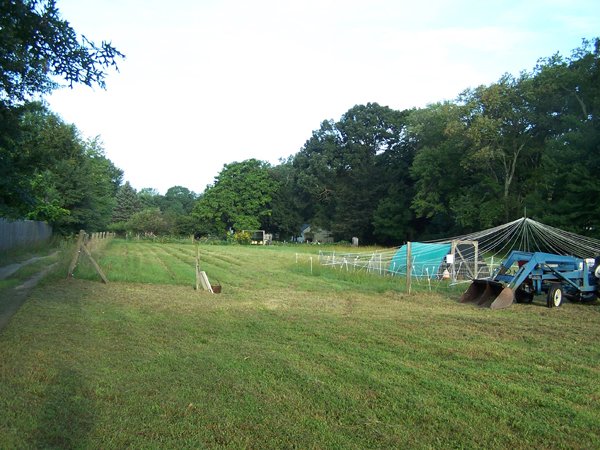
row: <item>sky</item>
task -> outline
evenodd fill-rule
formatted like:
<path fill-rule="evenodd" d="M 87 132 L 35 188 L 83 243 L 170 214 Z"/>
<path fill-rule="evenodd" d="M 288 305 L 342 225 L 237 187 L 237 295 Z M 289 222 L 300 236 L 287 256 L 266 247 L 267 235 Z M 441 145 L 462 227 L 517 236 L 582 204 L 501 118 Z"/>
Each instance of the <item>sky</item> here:
<path fill-rule="evenodd" d="M 227 163 L 254 158 L 277 164 L 279 159 L 297 153 L 324 120 L 337 120 L 354 105 L 371 102 L 401 110 L 453 99 L 465 89 L 497 81 L 505 73 L 517 74 L 523 70 L 532 70 L 538 59 L 559 52 L 565 56 L 580 45 L 582 38 L 600 37 L 600 2 L 596 0 L 492 0 L 488 1 L 344 0 L 56 0 L 61 15 L 79 33 L 96 42 L 109 41 L 127 57 L 119 62 L 119 72 L 109 71 L 106 90 L 82 86 L 61 89 L 46 97 L 51 109 L 69 123 L 74 123 L 85 138 L 101 137 L 107 157 L 124 172 L 124 181 L 129 181 L 135 189 L 153 188 L 162 193 L 176 184 L 201 194 Z"/>

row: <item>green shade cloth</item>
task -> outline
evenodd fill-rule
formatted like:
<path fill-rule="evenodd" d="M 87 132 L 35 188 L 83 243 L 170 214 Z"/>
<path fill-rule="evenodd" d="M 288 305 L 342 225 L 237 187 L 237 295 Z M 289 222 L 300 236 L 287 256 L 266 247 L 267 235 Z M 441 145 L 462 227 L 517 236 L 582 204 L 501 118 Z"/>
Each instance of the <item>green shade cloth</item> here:
<path fill-rule="evenodd" d="M 450 253 L 451 247 L 451 243 L 445 243 L 441 244 L 435 243 L 427 243 L 411 242 L 411 258 L 413 263 L 412 276 L 428 278 L 433 278 L 437 277 L 440 266 L 444 261 L 445 256 Z M 389 271 L 398 274 L 406 274 L 407 260 L 406 262 L 407 250 L 407 245 L 403 245 L 398 250 L 390 262 Z"/>

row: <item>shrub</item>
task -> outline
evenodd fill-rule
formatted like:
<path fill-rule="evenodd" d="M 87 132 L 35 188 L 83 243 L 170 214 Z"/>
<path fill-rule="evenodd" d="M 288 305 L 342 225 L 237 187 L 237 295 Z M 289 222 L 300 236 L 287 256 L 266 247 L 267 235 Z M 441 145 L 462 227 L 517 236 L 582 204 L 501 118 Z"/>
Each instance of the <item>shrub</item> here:
<path fill-rule="evenodd" d="M 234 234 L 234 239 L 236 243 L 244 245 L 247 245 L 251 243 L 251 236 L 250 232 L 246 231 L 239 231 Z"/>

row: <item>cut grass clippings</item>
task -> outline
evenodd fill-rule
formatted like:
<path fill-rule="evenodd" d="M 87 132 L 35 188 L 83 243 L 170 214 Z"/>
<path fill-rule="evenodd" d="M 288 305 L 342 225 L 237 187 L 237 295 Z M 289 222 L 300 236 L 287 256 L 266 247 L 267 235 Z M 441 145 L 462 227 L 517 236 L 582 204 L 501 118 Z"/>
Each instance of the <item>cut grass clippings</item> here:
<path fill-rule="evenodd" d="M 125 447 L 376 448 L 436 447 L 521 448 L 599 448 L 599 423 L 600 305 L 567 304 L 554 310 L 541 307 L 542 301 L 498 311 L 457 304 L 450 289 L 431 292 L 422 285 L 416 294 L 406 295 L 398 279 L 342 272 L 314 266 L 311 274 L 305 259 L 296 265 L 294 248 L 201 247 L 201 268 L 223 285 L 223 295 L 193 291 L 195 247 L 190 244 L 156 244 L 115 241 L 95 255 L 111 281 L 108 285 L 80 278 L 98 279 L 82 262 L 74 280 L 56 280 L 38 288 L 0 336 L 0 448 L 59 447 L 121 448 Z M 161 283 L 149 283 L 152 275 Z"/>

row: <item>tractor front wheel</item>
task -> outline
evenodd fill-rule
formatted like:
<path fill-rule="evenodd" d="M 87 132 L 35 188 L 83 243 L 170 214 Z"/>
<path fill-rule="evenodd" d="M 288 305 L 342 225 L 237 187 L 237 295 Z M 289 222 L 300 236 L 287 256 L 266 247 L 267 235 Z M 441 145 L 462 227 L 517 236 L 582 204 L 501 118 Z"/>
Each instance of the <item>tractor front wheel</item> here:
<path fill-rule="evenodd" d="M 562 303 L 564 297 L 564 293 L 561 284 L 557 283 L 551 286 L 548 292 L 547 299 L 547 307 L 550 308 L 555 307 L 559 307 Z"/>

